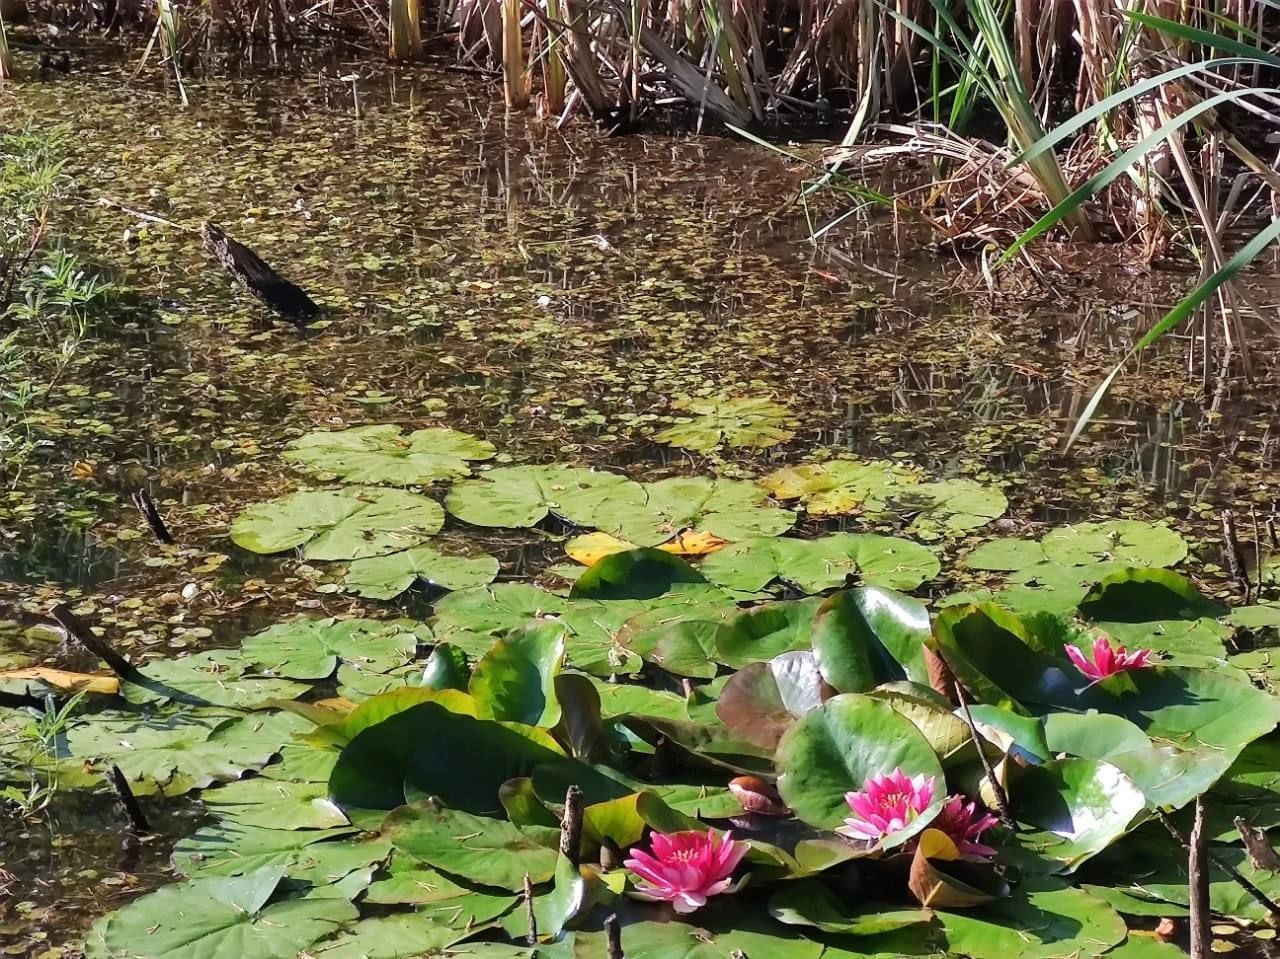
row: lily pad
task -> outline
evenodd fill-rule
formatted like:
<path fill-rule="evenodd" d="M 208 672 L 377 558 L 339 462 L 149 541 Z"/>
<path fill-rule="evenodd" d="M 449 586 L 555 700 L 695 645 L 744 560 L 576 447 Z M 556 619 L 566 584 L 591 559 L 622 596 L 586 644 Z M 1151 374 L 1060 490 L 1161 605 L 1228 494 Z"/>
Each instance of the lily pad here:
<path fill-rule="evenodd" d="M 690 418 L 657 434 L 654 438 L 661 443 L 709 453 L 723 446 L 765 448 L 782 443 L 794 437 L 794 432 L 787 428 L 793 417 L 787 406 L 762 398 L 730 397 L 678 399 L 673 405 L 676 409 L 694 414 Z"/>
<path fill-rule="evenodd" d="M 418 860 L 450 874 L 484 885 L 515 891 L 521 890 L 526 874 L 535 883 L 547 881 L 554 875 L 557 858 L 554 842 L 548 845 L 509 822 L 422 803 L 399 809 L 387 818 L 384 833 L 397 848 Z"/>
<path fill-rule="evenodd" d="M 173 702 L 199 706 L 216 706 L 251 709 L 272 701 L 294 699 L 309 690 L 308 686 L 285 679 L 249 674 L 250 661 L 237 650 L 214 650 L 172 658 L 148 661 L 134 677 L 121 683 L 121 694 L 129 702 L 135 704 Z"/>
<path fill-rule="evenodd" d="M 340 477 L 344 482 L 371 485 L 412 486 L 465 477 L 471 472 L 469 462 L 491 459 L 496 451 L 493 445 L 470 434 L 446 428 L 432 428 L 417 430 L 405 436 L 397 425 L 386 424 L 358 427 L 340 431 L 314 431 L 289 443 L 281 457 L 310 473 Z"/>
<path fill-rule="evenodd" d="M 763 478 L 760 482 L 780 500 L 799 499 L 807 511 L 814 515 L 843 515 L 865 507 L 868 512 L 878 513 L 884 510 L 889 496 L 896 490 L 919 482 L 918 474 L 899 464 L 887 461 L 871 461 L 849 458 L 780 469 Z"/>
<path fill-rule="evenodd" d="M 835 593 L 822 604 L 813 623 L 812 638 L 815 656 L 824 679 L 839 692 L 865 692 L 884 682 L 906 679 L 928 685 L 929 677 L 924 661 L 925 644 L 930 637 L 929 615 L 922 603 L 900 593 L 874 586 Z"/>
<path fill-rule="evenodd" d="M 722 722 L 739 736 L 758 746 L 768 749 L 776 748 L 783 735 L 799 717 L 821 705 L 824 691 L 822 678 L 813 654 L 805 651 L 787 652 L 767 662 L 751 664 L 735 673 L 726 684 L 716 704 L 716 714 Z"/>
<path fill-rule="evenodd" d="M 1182 561 L 1187 555 L 1187 543 L 1177 532 L 1162 525 L 1130 520 L 1114 520 L 1105 522 L 1082 523 L 1058 528 L 1047 533 L 1041 542 L 1048 561 L 1067 566 L 1080 566 L 1103 561 L 1116 561 L 1128 566 L 1143 567 L 1172 567 Z"/>
<path fill-rule="evenodd" d="M 246 639 L 239 650 L 245 661 L 273 674 L 295 679 L 323 679 L 332 675 L 340 661 L 354 663 L 375 672 L 384 672 L 407 663 L 414 657 L 417 646 L 431 644 L 431 632 L 425 626 L 412 620 L 326 619 L 297 618 L 268 628 Z"/>
<path fill-rule="evenodd" d="M 531 623 L 509 634 L 497 642 L 475 665 L 469 682 L 469 691 L 476 703 L 478 718 L 509 721 L 547 727 L 557 723 L 560 710 L 554 691 L 554 682 L 564 660 L 566 628 L 559 622 Z"/>
<path fill-rule="evenodd" d="M 320 829 L 347 826 L 348 820 L 328 799 L 328 783 L 294 783 L 260 777 L 235 781 L 216 789 L 206 790 L 201 796 L 201 801 L 217 815 L 244 825 L 275 829 Z"/>
<path fill-rule="evenodd" d="M 267 868 L 280 868 L 287 879 L 315 886 L 325 886 L 342 882 L 353 873 L 369 871 L 389 857 L 392 848 L 384 839 L 356 840 L 352 828 L 308 829 L 275 829 L 250 826 L 227 819 L 200 828 L 175 844 L 172 860 L 175 869 L 189 877 L 242 876 Z"/>
<path fill-rule="evenodd" d="M 860 790 L 868 778 L 900 768 L 909 776 L 924 775 L 934 777 L 939 786 L 944 779 L 937 755 L 916 726 L 886 703 L 862 695 L 844 694 L 828 700 L 820 707 L 808 712 L 785 734 L 777 748 L 778 787 L 782 797 L 802 821 L 822 829 L 836 828 L 849 816 L 845 793 Z M 929 823 L 936 811 L 920 815 L 909 829 L 886 838 L 887 848 L 905 841 Z"/>
<path fill-rule="evenodd" d="M 163 888 L 131 903 L 107 919 L 100 933 L 103 955 L 127 955 L 141 959 L 217 959 L 234 954 L 238 959 L 290 959 L 310 944 L 327 937 L 358 917 L 358 911 L 351 903 L 339 898 L 295 899 L 267 905 L 285 873 L 281 867 L 269 867 L 243 877 L 199 879 Z"/>
<path fill-rule="evenodd" d="M 459 941 L 475 934 L 475 929 L 450 927 L 425 913 L 408 912 L 363 919 L 335 938 L 310 951 L 316 959 L 413 959 L 448 947 Z"/>
<path fill-rule="evenodd" d="M 940 567 L 937 557 L 927 548 L 909 540 L 872 534 L 841 533 L 810 540 L 786 538 L 759 538 L 733 543 L 703 559 L 700 569 L 710 581 L 724 588 L 747 594 L 757 594 L 775 580 L 790 583 L 807 594 L 844 586 L 851 575 L 865 584 L 910 591 L 938 574 Z"/>
<path fill-rule="evenodd" d="M 722 540 L 730 541 L 779 535 L 792 527 L 796 514 L 770 503 L 766 493 L 756 484 L 744 481 L 698 477 L 679 477 L 646 484 L 641 488 L 642 498 L 634 501 L 616 495 L 602 502 L 591 517 L 591 524 L 606 532 L 636 544 L 653 546 L 664 543 L 686 530 L 694 529 Z"/>
<path fill-rule="evenodd" d="M 439 504 L 427 497 L 394 489 L 354 487 L 335 491 L 302 491 L 249 507 L 232 523 L 231 538 L 238 546 L 256 553 L 271 554 L 299 547 L 305 560 L 347 560 L 382 555 L 420 545 L 441 529 L 445 515 Z"/>
<path fill-rule="evenodd" d="M 762 604 L 735 612 L 726 617 L 716 630 L 713 655 L 731 668 L 741 668 L 753 663 L 766 662 L 786 652 L 808 649 L 811 643 L 811 632 L 815 615 L 822 601 L 816 598 Z"/>
<path fill-rule="evenodd" d="M 478 478 L 455 484 L 446 498 L 448 512 L 461 520 L 476 526 L 525 528 L 535 525 L 551 514 L 576 525 L 591 526 L 594 514 L 611 499 L 619 498 L 625 501 L 644 501 L 644 492 L 638 483 L 618 474 L 578 467 L 558 466 L 518 466 L 496 468 Z"/>
<path fill-rule="evenodd" d="M 392 554 L 356 560 L 348 566 L 344 579 L 346 589 L 368 599 L 392 599 L 419 581 L 448 590 L 454 590 L 483 586 L 493 581 L 499 570 L 499 561 L 491 556 L 454 556 L 443 553 L 427 544 Z"/>
<path fill-rule="evenodd" d="M 993 487 L 966 479 L 951 479 L 943 481 L 901 487 L 893 492 L 888 505 L 891 510 L 914 514 L 906 530 L 925 539 L 936 539 L 946 536 L 955 536 L 981 527 L 1003 515 L 1008 510 L 1008 501 L 1003 492 Z"/>

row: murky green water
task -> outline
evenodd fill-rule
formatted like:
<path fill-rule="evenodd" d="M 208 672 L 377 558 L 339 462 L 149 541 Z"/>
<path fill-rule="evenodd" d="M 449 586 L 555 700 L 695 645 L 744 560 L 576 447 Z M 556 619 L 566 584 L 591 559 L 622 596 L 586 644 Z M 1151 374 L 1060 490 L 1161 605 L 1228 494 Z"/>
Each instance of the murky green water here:
<path fill-rule="evenodd" d="M 303 485 L 276 457 L 283 443 L 309 430 L 378 422 L 459 427 L 492 440 L 507 460 L 608 465 L 641 478 L 701 471 L 747 476 L 827 447 L 911 460 L 938 477 L 973 476 L 1003 485 L 1013 505 L 1005 525 L 1014 530 L 1085 517 L 1171 517 L 1199 547 L 1198 564 L 1213 585 L 1219 508 L 1270 510 L 1280 478 L 1274 471 L 1276 393 L 1263 379 L 1211 408 L 1198 400 L 1179 344 L 1145 359 L 1141 374 L 1123 378 L 1102 412 L 1103 423 L 1068 460 L 1055 451 L 1099 376 L 1186 277 L 1106 268 L 1098 276 L 1054 270 L 1026 295 L 989 297 L 973 264 L 926 249 L 923 236 L 884 217 L 848 222 L 814 247 L 808 228 L 841 212 L 827 197 L 804 209 L 791 202 L 804 174 L 764 149 L 712 137 L 600 137 L 579 126 L 563 132 L 504 112 L 491 87 L 453 73 L 360 66 L 355 94 L 342 66 L 191 80 L 188 111 L 151 71 L 135 82 L 112 50 L 89 50 L 72 76 L 28 81 L 0 95 L 0 124 L 73 125 L 69 170 L 79 190 L 62 226 L 71 242 L 140 296 L 122 323 L 98 329 L 25 419 L 35 451 L 0 464 L 0 638 L 18 636 L 68 597 L 120 649 L 166 652 L 235 641 L 285 609 L 351 613 L 361 602 L 323 588 L 333 574 L 292 560 L 252 557 L 229 544 L 227 524 L 244 505 Z M 0 938 L 33 955 L 76 936 L 93 916 L 162 878 L 166 839 L 121 852 L 117 820 L 106 795 L 91 804 L 58 803 L 45 826 L 0 819 L 1 877 Z M 679 395 L 772 395 L 800 414 L 802 428 L 787 446 L 707 462 L 653 443 Z M 190 232 L 139 222 L 99 198 L 190 226 L 213 219 L 309 291 L 326 309 L 325 321 L 302 335 L 232 288 Z M 545 530 L 485 533 L 483 546 L 503 562 L 503 578 L 531 578 L 564 559 L 561 536 Z M 138 488 L 151 491 L 179 542 L 158 548 L 127 500 Z M 88 664 L 50 642 L 39 658 L 65 667 Z M 1275 343 L 1259 334 L 1254 356 L 1264 374 Z M 475 534 L 446 530 L 459 543 Z"/>

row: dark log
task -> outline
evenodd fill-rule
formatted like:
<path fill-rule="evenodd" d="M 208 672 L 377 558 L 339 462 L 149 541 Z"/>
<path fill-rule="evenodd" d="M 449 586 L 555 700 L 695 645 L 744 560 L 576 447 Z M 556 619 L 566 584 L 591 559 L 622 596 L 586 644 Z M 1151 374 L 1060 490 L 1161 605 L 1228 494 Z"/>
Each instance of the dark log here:
<path fill-rule="evenodd" d="M 122 679 L 130 681 L 139 676 L 137 669 L 124 657 L 112 649 L 106 642 L 96 635 L 88 625 L 73 613 L 68 603 L 60 603 L 52 609 L 51 616 L 66 633 L 69 637 L 106 663 L 113 672 Z"/>
<path fill-rule="evenodd" d="M 157 540 L 163 544 L 173 544 L 175 540 L 166 525 L 154 502 L 145 490 L 141 490 L 132 494 L 132 501 L 149 526 Z"/>
<path fill-rule="evenodd" d="M 303 290 L 276 272 L 252 250 L 229 237 L 222 229 L 211 223 L 204 223 L 201 229 L 205 249 L 216 258 L 234 279 L 283 317 L 299 326 L 304 326 L 319 314 L 319 307 Z"/>
<path fill-rule="evenodd" d="M 129 785 L 127 778 L 117 765 L 113 764 L 110 769 L 110 774 L 109 778 L 115 792 L 135 834 L 146 834 L 151 831 L 149 823 Z"/>

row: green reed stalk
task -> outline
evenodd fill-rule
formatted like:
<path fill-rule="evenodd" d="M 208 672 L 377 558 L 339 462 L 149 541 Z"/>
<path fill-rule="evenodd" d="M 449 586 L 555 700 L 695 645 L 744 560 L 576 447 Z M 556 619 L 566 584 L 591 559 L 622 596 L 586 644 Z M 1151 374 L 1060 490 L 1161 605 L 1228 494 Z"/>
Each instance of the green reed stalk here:
<path fill-rule="evenodd" d="M 502 27 L 504 92 L 507 107 L 511 109 L 525 109 L 529 102 L 529 82 L 521 27 L 522 7 L 520 0 L 502 0 Z"/>
<path fill-rule="evenodd" d="M 543 82 L 546 105 L 549 114 L 560 114 L 564 107 L 567 82 L 567 73 L 565 61 L 562 57 L 561 48 L 564 42 L 561 36 L 563 19 L 563 14 L 559 0 L 545 0 L 545 6 L 547 21 L 544 25 L 547 37 L 546 51 L 543 60 Z"/>

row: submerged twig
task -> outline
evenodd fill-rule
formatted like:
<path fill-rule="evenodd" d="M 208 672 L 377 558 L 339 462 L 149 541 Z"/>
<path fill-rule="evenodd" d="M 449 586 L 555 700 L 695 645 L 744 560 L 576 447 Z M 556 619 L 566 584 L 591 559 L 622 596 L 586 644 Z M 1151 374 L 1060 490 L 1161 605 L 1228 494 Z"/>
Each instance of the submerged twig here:
<path fill-rule="evenodd" d="M 1207 853 L 1207 858 L 1215 866 L 1223 871 L 1260 905 L 1275 918 L 1280 919 L 1280 906 L 1240 873 L 1236 867 L 1222 859 L 1210 849 Z M 1184 849 L 1190 850 L 1190 843 L 1181 833 L 1168 814 L 1162 810 L 1157 809 L 1156 814 L 1166 829 Z"/>
<path fill-rule="evenodd" d="M 150 825 L 135 796 L 128 782 L 127 778 L 117 765 L 113 764 L 110 769 L 109 779 L 124 811 L 130 822 L 132 831 L 136 834 L 145 834 L 151 832 Z"/>
<path fill-rule="evenodd" d="M 953 688 L 984 770 L 985 775 L 990 785 L 998 816 L 1005 827 L 1015 832 L 1017 828 L 1010 811 L 1008 796 L 998 780 L 983 745 L 983 740 L 978 731 L 970 710 L 967 697 L 960 682 L 955 679 Z"/>
<path fill-rule="evenodd" d="M 123 679 L 130 680 L 139 674 L 137 669 L 124 657 L 110 648 L 108 644 L 94 633 L 88 625 L 73 613 L 69 604 L 64 602 L 56 605 L 51 612 L 51 616 L 66 633 L 70 637 L 90 652 L 105 662 L 111 670 Z"/>
<path fill-rule="evenodd" d="M 1249 824 L 1243 817 L 1235 817 L 1233 821 L 1252 864 L 1255 868 L 1275 872 L 1280 871 L 1280 856 L 1267 840 L 1265 831 Z"/>
<path fill-rule="evenodd" d="M 579 863 L 579 852 L 583 830 L 584 796 L 582 789 L 576 785 L 570 785 L 566 793 L 560 835 L 560 852 L 576 867 Z"/>
<path fill-rule="evenodd" d="M 173 544 L 175 540 L 166 525 L 154 502 L 145 490 L 140 490 L 132 494 L 131 500 L 143 517 L 159 542 L 165 544 Z"/>

